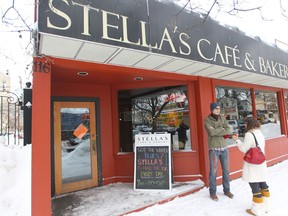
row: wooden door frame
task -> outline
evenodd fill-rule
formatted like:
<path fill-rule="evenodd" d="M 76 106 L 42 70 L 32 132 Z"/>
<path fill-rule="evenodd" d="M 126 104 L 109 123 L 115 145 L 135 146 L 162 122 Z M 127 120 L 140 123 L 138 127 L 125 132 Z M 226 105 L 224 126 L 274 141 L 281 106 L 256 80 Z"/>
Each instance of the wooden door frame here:
<path fill-rule="evenodd" d="M 75 190 L 79 190 L 89 188 L 89 187 L 100 186 L 102 185 L 102 159 L 101 154 L 100 131 L 100 127 L 99 129 L 100 121 L 100 105 L 99 98 L 89 98 L 67 97 L 52 97 L 51 110 L 51 168 L 51 197 L 65 193 Z M 95 108 L 93 112 L 95 113 L 95 119 L 90 123 L 95 125 L 96 143 L 96 153 L 94 159 L 90 162 L 96 164 L 96 168 L 97 170 L 94 176 L 92 176 L 94 182 L 97 182 L 96 185 L 91 184 L 91 180 L 87 180 L 80 182 L 86 186 L 82 188 L 77 186 L 78 182 L 76 183 L 70 183 L 68 187 L 61 187 L 60 191 L 56 183 L 57 179 L 56 172 L 57 159 L 58 160 L 56 152 L 56 147 L 54 138 L 56 134 L 54 132 L 58 129 L 54 127 L 59 127 L 60 125 L 55 124 L 54 119 L 54 106 L 55 102 L 61 102 L 86 103 L 93 102 Z M 96 117 L 96 122 L 95 120 Z"/>

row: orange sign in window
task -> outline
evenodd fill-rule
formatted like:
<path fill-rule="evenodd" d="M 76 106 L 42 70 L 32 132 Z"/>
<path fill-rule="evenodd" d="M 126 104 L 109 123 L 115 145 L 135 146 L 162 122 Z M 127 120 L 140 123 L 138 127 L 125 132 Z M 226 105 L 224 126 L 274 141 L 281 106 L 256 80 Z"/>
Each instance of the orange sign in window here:
<path fill-rule="evenodd" d="M 73 135 L 80 139 L 82 139 L 82 138 L 88 131 L 88 129 L 82 124 L 81 124 L 74 130 Z"/>

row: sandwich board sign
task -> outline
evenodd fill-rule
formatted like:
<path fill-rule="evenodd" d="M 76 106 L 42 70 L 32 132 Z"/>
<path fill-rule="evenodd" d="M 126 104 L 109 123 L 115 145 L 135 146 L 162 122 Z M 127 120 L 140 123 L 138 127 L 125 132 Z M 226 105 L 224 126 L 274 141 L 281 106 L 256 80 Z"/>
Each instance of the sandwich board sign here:
<path fill-rule="evenodd" d="M 135 135 L 134 168 L 134 190 L 171 190 L 171 184 L 172 180 L 171 173 L 171 135 L 166 133 L 167 134 L 141 134 Z"/>

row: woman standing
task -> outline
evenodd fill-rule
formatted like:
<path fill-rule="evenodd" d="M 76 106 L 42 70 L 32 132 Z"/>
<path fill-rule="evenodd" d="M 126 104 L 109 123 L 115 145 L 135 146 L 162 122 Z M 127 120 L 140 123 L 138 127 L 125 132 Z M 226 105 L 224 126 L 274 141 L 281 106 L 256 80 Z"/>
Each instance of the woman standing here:
<path fill-rule="evenodd" d="M 268 205 L 270 197 L 269 188 L 266 182 L 266 176 L 267 166 L 266 161 L 258 165 L 249 163 L 244 160 L 242 176 L 243 181 L 248 182 L 252 190 L 253 197 L 252 208 L 250 209 L 246 209 L 246 212 L 252 215 L 256 215 L 256 216 L 264 214 L 268 211 Z M 252 117 L 248 117 L 245 122 L 246 131 L 243 143 L 238 139 L 238 135 L 233 135 L 233 140 L 235 140 L 238 147 L 241 152 L 245 153 L 251 148 L 256 146 L 256 139 L 259 147 L 265 155 L 265 139 L 260 129 L 260 125 L 257 119 Z"/>

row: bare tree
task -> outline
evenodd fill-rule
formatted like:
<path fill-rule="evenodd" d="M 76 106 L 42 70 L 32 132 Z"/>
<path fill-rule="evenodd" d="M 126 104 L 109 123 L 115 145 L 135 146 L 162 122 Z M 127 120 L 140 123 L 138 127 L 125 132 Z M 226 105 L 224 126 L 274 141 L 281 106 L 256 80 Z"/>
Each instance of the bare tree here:
<path fill-rule="evenodd" d="M 135 106 L 138 110 L 143 111 L 150 114 L 152 118 L 152 125 L 151 123 L 153 130 L 157 126 L 158 118 L 163 110 L 166 106 L 171 100 L 169 98 L 171 97 L 172 93 L 170 93 L 169 95 L 168 93 L 166 100 L 163 101 L 163 100 L 156 96 L 151 98 L 142 98 L 136 99 L 135 104 Z"/>
<path fill-rule="evenodd" d="M 186 10 L 190 11 L 199 12 L 206 15 L 204 21 L 210 15 L 212 11 L 216 14 L 225 13 L 235 16 L 244 16 L 248 12 L 257 11 L 261 17 L 265 20 L 273 20 L 273 17 L 269 17 L 270 12 L 266 16 L 264 9 L 266 2 L 267 1 L 257 0 L 250 1 L 246 0 L 208 0 L 204 1 L 198 0 L 163 0 L 160 2 L 167 2 L 176 3 L 182 6 L 182 9 L 176 13 L 176 16 L 180 14 L 182 11 Z M 288 5 L 287 1 L 283 0 L 279 0 L 277 3 L 282 14 L 284 18 L 288 19 Z"/>
<path fill-rule="evenodd" d="M 26 8 L 34 6 L 34 1 L 31 0 L 30 2 L 21 0 L 10 0 L 1 3 L 0 9 L 1 17 L 1 32 L 2 36 L 5 34 L 13 35 L 15 38 L 14 33 L 19 39 L 19 43 L 18 40 L 16 44 L 21 43 L 21 53 L 23 49 L 23 53 L 22 56 L 25 57 L 25 61 L 27 61 L 27 65 L 23 65 L 23 71 L 26 71 L 30 74 L 26 74 L 28 80 L 32 72 L 31 70 L 33 49 L 34 49 L 32 41 L 32 36 L 31 38 L 34 23 L 33 16 L 33 10 L 28 11 Z M 6 66 L 19 64 L 19 58 L 15 57 L 15 53 L 19 55 L 19 51 L 14 50 L 12 52 L 7 48 L 5 49 L 3 45 L 0 49 L 0 58 L 2 58 Z M 3 44 L 7 44 L 5 41 Z M 21 75 L 24 76 L 23 72 Z M 12 41 L 14 43 L 17 41 Z M 13 72 L 12 70 L 9 71 Z M 25 7 L 22 6 L 25 5 Z"/>
<path fill-rule="evenodd" d="M 191 11 L 203 14 L 203 22 L 207 21 L 207 18 L 211 17 L 216 20 L 218 15 L 225 13 L 234 16 L 242 17 L 246 16 L 250 12 L 258 12 L 260 17 L 264 20 L 268 21 L 272 21 L 274 18 L 268 13 L 264 9 L 266 1 L 258 0 L 249 1 L 247 0 L 205 0 L 207 1 L 199 0 L 160 0 L 164 3 L 166 2 L 175 3 L 181 6 L 179 11 L 175 11 L 175 22 L 171 28 L 176 29 L 180 14 L 184 11 Z M 7 28 L 9 32 L 15 32 L 21 38 L 23 33 L 28 33 L 32 36 L 32 31 L 34 23 L 33 19 L 31 19 L 33 13 L 30 14 L 30 19 L 24 15 L 24 11 L 18 4 L 24 0 L 8 0 L 3 4 L 1 2 L 1 18 L 2 22 Z M 284 19 L 288 22 L 288 2 L 284 0 L 279 0 L 274 4 L 279 6 L 279 13 L 281 13 Z M 32 56 L 34 48 L 31 36 L 25 49 L 26 56 Z M 8 55 L 0 49 L 0 56 L 4 57 L 9 60 L 16 62 L 16 61 L 13 57 Z M 25 69 L 30 71 L 30 75 L 33 70 L 29 70 L 31 67 L 31 62 L 29 62 Z M 195 26 L 188 26 L 186 30 L 181 29 L 184 33 Z M 278 42 L 283 44 L 283 41 L 278 41 L 275 37 L 275 43 Z M 31 0 L 31 5 L 35 2 Z"/>
<path fill-rule="evenodd" d="M 171 27 L 174 32 L 177 30 L 181 15 L 184 11 L 200 13 L 204 19 L 200 23 L 190 26 L 184 28 L 186 29 L 181 29 L 181 33 L 182 32 L 186 32 L 205 22 L 209 18 L 216 20 L 218 20 L 220 15 L 226 14 L 233 17 L 243 18 L 253 13 L 257 15 L 264 21 L 270 22 L 271 21 L 275 21 L 275 17 L 271 16 L 270 9 L 265 8 L 267 1 L 257 0 L 250 1 L 246 0 L 208 0 L 204 1 L 198 0 L 161 0 L 161 2 L 171 3 L 175 3 L 181 6 L 180 7 L 179 11 L 175 11 L 175 21 Z M 283 20 L 288 21 L 288 2 L 283 0 L 279 0 L 276 4 L 272 3 L 279 9 L 279 13 L 282 13 Z M 287 44 L 282 41 L 278 40 L 278 42 L 282 44 Z M 275 37 L 275 44 L 277 41 Z"/>

